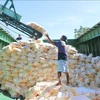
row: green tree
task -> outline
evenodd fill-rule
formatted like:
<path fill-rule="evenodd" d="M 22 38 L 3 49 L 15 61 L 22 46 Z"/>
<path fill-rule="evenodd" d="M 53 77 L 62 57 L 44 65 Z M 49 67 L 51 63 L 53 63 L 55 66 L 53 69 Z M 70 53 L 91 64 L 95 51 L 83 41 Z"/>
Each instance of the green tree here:
<path fill-rule="evenodd" d="M 75 36 L 73 37 L 77 38 L 88 31 L 90 28 L 81 26 L 80 27 L 79 29 L 74 29 Z"/>

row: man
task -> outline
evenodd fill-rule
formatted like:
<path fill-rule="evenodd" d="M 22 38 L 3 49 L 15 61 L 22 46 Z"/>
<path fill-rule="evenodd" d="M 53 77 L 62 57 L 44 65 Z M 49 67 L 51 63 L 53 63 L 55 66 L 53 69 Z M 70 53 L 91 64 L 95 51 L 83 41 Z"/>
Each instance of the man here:
<path fill-rule="evenodd" d="M 45 34 L 45 35 L 50 43 L 58 47 L 58 83 L 55 85 L 61 85 L 61 73 L 64 72 L 66 76 L 66 85 L 69 85 L 69 71 L 67 63 L 67 58 L 66 49 L 65 45 L 66 46 L 65 42 L 67 41 L 67 37 L 64 35 L 62 36 L 58 42 L 54 42 L 54 41 L 50 39 L 49 35 L 46 33 Z"/>
<path fill-rule="evenodd" d="M 22 38 L 20 34 L 19 34 L 17 38 L 15 39 L 18 40 L 22 40 Z"/>

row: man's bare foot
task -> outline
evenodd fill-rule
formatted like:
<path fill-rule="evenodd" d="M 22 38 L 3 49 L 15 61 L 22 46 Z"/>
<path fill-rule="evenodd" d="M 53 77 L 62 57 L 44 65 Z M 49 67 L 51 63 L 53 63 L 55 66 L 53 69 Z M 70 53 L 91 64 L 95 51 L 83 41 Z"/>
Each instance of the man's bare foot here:
<path fill-rule="evenodd" d="M 56 86 L 61 85 L 61 82 L 58 82 L 56 85 Z"/>

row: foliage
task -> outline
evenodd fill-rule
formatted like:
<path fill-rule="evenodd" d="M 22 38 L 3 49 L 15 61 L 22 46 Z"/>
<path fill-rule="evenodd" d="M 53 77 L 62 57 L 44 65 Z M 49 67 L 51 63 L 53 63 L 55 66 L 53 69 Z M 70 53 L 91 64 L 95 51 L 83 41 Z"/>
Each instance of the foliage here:
<path fill-rule="evenodd" d="M 77 38 L 88 31 L 90 28 L 81 26 L 80 27 L 79 29 L 74 29 L 75 36 L 73 37 Z"/>

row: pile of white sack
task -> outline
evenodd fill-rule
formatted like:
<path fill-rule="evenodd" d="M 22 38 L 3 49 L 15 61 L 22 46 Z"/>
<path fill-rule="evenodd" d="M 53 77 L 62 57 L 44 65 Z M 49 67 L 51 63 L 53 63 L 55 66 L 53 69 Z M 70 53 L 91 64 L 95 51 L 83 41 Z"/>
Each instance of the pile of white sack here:
<path fill-rule="evenodd" d="M 88 56 L 84 54 L 81 54 L 77 53 L 75 54 L 71 54 L 73 55 L 69 54 L 69 56 L 68 65 L 70 69 L 70 83 L 72 83 L 72 86 L 80 86 L 91 87 L 96 86 L 94 87 L 100 88 L 100 56 L 96 57 L 92 57 L 92 54 L 91 54 Z"/>
<path fill-rule="evenodd" d="M 31 100 L 68 100 L 66 99 L 52 99 L 52 96 L 51 99 L 42 99 L 43 98 L 39 99 L 42 94 L 46 95 L 46 92 L 43 92 L 45 86 L 46 88 L 48 83 L 49 84 L 49 82 L 57 81 L 57 57 L 58 51 L 57 47 L 52 45 L 48 43 L 43 43 L 43 41 L 41 40 L 35 40 L 30 42 L 28 41 L 24 41 L 14 42 L 7 46 L 3 48 L 0 52 L 0 79 L 1 89 L 4 90 L 8 90 L 12 97 L 17 97 L 20 95 L 22 95 L 29 99 L 30 95 L 29 97 L 28 93 L 29 94 L 32 87 L 36 87 L 36 89 L 41 89 L 42 92 L 37 94 L 36 93 L 36 98 L 37 98 L 38 95 L 40 97 L 37 99 L 30 99 Z M 77 50 L 73 47 L 69 45 L 66 45 L 68 56 L 68 62 L 70 78 L 70 87 L 74 86 L 75 87 L 82 86 L 96 88 L 94 89 L 99 90 L 100 86 L 100 57 L 92 57 L 91 55 L 87 56 L 86 55 L 77 53 Z M 42 86 L 37 87 L 37 82 L 47 82 L 45 85 L 44 83 L 44 87 L 40 87 Z M 56 90 L 60 88 L 56 87 L 56 86 L 55 85 L 53 93 L 54 91 L 58 92 L 55 94 L 55 96 L 60 95 L 59 90 Z M 96 96 L 100 95 L 98 91 L 98 93 L 93 92 L 94 94 L 98 94 L 92 97 L 98 97 Z M 63 74 L 62 79 L 63 80 L 65 80 L 65 76 Z M 74 89 L 70 89 L 71 92 Z M 53 94 L 51 93 L 49 97 Z M 75 100 L 73 99 L 68 99 L 71 100 Z M 83 100 L 87 100 L 89 99 L 85 99 Z M 72 95 L 76 96 L 75 94 Z"/>
<path fill-rule="evenodd" d="M 100 100 L 100 91 L 95 90 L 90 88 L 82 87 L 73 87 L 65 85 L 62 81 L 62 85 L 57 86 L 54 84 L 58 83 L 55 81 L 51 81 L 53 82 L 37 82 L 35 86 L 29 89 L 28 93 L 26 95 L 26 99 L 24 100 Z"/>

